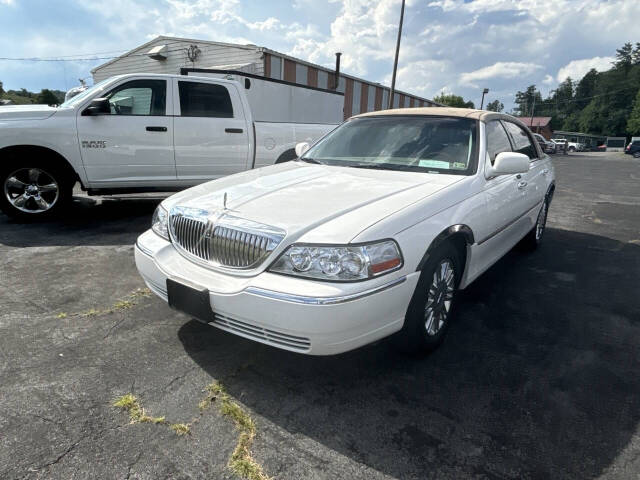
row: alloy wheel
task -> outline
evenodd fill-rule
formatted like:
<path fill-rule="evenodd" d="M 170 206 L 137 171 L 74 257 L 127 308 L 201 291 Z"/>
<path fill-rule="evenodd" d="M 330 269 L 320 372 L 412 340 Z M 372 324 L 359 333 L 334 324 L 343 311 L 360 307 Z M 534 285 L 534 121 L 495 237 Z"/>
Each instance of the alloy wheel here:
<path fill-rule="evenodd" d="M 536 227 L 535 236 L 537 242 L 542 238 L 546 224 L 547 212 L 547 202 L 545 201 L 542 207 L 537 220 Z"/>
<path fill-rule="evenodd" d="M 5 177 L 3 189 L 5 196 L 10 204 L 19 211 L 31 214 L 43 213 L 51 210 L 58 200 L 60 195 L 60 188 L 58 183 L 52 175 L 39 168 L 31 167 L 33 168 L 22 168 L 15 171 Z"/>
<path fill-rule="evenodd" d="M 424 322 L 426 333 L 430 336 L 434 336 L 438 334 L 445 324 L 448 318 L 452 303 L 455 284 L 455 275 L 454 264 L 452 260 L 445 258 L 439 264 L 436 268 L 433 274 L 431 283 L 428 291 L 424 314 Z"/>

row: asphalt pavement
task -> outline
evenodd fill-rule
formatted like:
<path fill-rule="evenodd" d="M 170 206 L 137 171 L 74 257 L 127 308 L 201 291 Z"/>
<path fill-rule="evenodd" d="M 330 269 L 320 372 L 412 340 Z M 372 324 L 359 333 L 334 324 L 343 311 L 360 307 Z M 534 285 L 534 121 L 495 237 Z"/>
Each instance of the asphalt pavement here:
<path fill-rule="evenodd" d="M 277 479 L 573 478 L 640 478 L 640 161 L 623 155 L 594 153 L 554 157 L 558 184 L 542 248 L 532 254 L 514 250 L 460 294 L 456 318 L 442 347 L 429 356 L 409 357 L 398 353 L 385 341 L 334 357 L 312 357 L 286 352 L 243 339 L 199 323 L 169 309 L 163 301 L 147 294 L 132 261 L 135 238 L 146 229 L 160 196 L 77 198 L 65 219 L 22 225 L 0 217 L 0 479 L 237 478 L 227 465 L 241 433 L 217 407 L 201 409 L 198 403 L 207 397 L 206 386 L 216 381 L 224 385 L 231 399 L 253 418 L 257 430 L 250 453 L 266 474 Z M 112 406 L 115 399 L 132 392 L 147 415 L 166 417 L 163 423 L 130 423 L 126 412 Z M 189 433 L 179 437 L 168 425 L 178 423 L 189 424 Z"/>

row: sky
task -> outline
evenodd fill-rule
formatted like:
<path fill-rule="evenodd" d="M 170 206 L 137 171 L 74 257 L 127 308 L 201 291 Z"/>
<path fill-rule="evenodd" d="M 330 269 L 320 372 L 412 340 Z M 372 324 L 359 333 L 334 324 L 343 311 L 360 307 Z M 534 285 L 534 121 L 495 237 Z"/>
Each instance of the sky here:
<path fill-rule="evenodd" d="M 86 78 L 90 85 L 92 68 L 159 35 L 165 35 L 264 46 L 314 63 L 334 67 L 336 51 L 343 52 L 341 69 L 347 73 L 390 85 L 401 0 L 139 0 L 111 0 L 107 2 L 87 0 L 0 0 L 0 58 L 53 58 L 67 61 L 48 61 L 0 60 L 0 77 L 5 89 L 26 88 L 35 92 L 45 88 L 65 90 L 78 84 L 78 78 Z M 407 0 L 397 78 L 397 89 L 430 98 L 442 92 L 459 94 L 479 105 L 482 89 L 490 89 L 484 103 L 498 98 L 510 110 L 516 92 L 534 83 L 545 95 L 568 76 L 579 80 L 590 68 L 609 69 L 616 49 L 626 42 L 640 42 L 640 0 Z M 97 60 L 77 60 L 81 58 L 101 58 Z"/>

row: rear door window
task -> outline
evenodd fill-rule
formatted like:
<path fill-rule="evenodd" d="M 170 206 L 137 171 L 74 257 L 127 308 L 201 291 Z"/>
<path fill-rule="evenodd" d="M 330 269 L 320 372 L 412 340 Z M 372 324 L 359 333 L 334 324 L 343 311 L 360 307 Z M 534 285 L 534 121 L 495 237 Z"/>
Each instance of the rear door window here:
<path fill-rule="evenodd" d="M 232 103 L 228 89 L 223 85 L 184 81 L 178 81 L 180 101 L 181 116 L 186 117 L 204 117 L 227 118 L 233 118 L 233 110 Z"/>
<path fill-rule="evenodd" d="M 536 148 L 526 131 L 514 123 L 507 121 L 504 122 L 505 127 L 509 133 L 514 145 L 514 151 L 520 153 L 527 155 L 530 159 L 534 160 L 538 158 L 538 153 Z"/>

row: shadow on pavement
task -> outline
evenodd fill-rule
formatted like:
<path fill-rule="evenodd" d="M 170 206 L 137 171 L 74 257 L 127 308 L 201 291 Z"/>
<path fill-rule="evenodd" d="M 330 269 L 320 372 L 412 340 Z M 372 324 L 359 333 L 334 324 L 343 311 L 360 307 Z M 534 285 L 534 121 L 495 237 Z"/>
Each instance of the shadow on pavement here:
<path fill-rule="evenodd" d="M 231 393 L 256 412 L 292 434 L 302 434 L 352 459 L 396 478 L 480 477 L 499 478 L 590 478 L 599 475 L 625 448 L 640 422 L 639 344 L 640 340 L 640 247 L 597 236 L 548 228 L 544 245 L 534 254 L 511 252 L 459 296 L 457 317 L 442 348 L 428 356 L 409 358 L 393 351 L 386 341 L 334 357 L 311 357 L 289 353 L 245 340 L 190 320 L 178 332 L 187 354 L 214 378 L 222 379 Z"/>
<path fill-rule="evenodd" d="M 133 244 L 138 236 L 150 227 L 153 211 L 163 198 L 155 196 L 146 198 L 92 197 L 74 197 L 73 202 L 64 213 L 55 218 L 22 223 L 14 221 L 0 212 L 0 243 L 12 247 L 69 246 L 85 246 Z"/>

